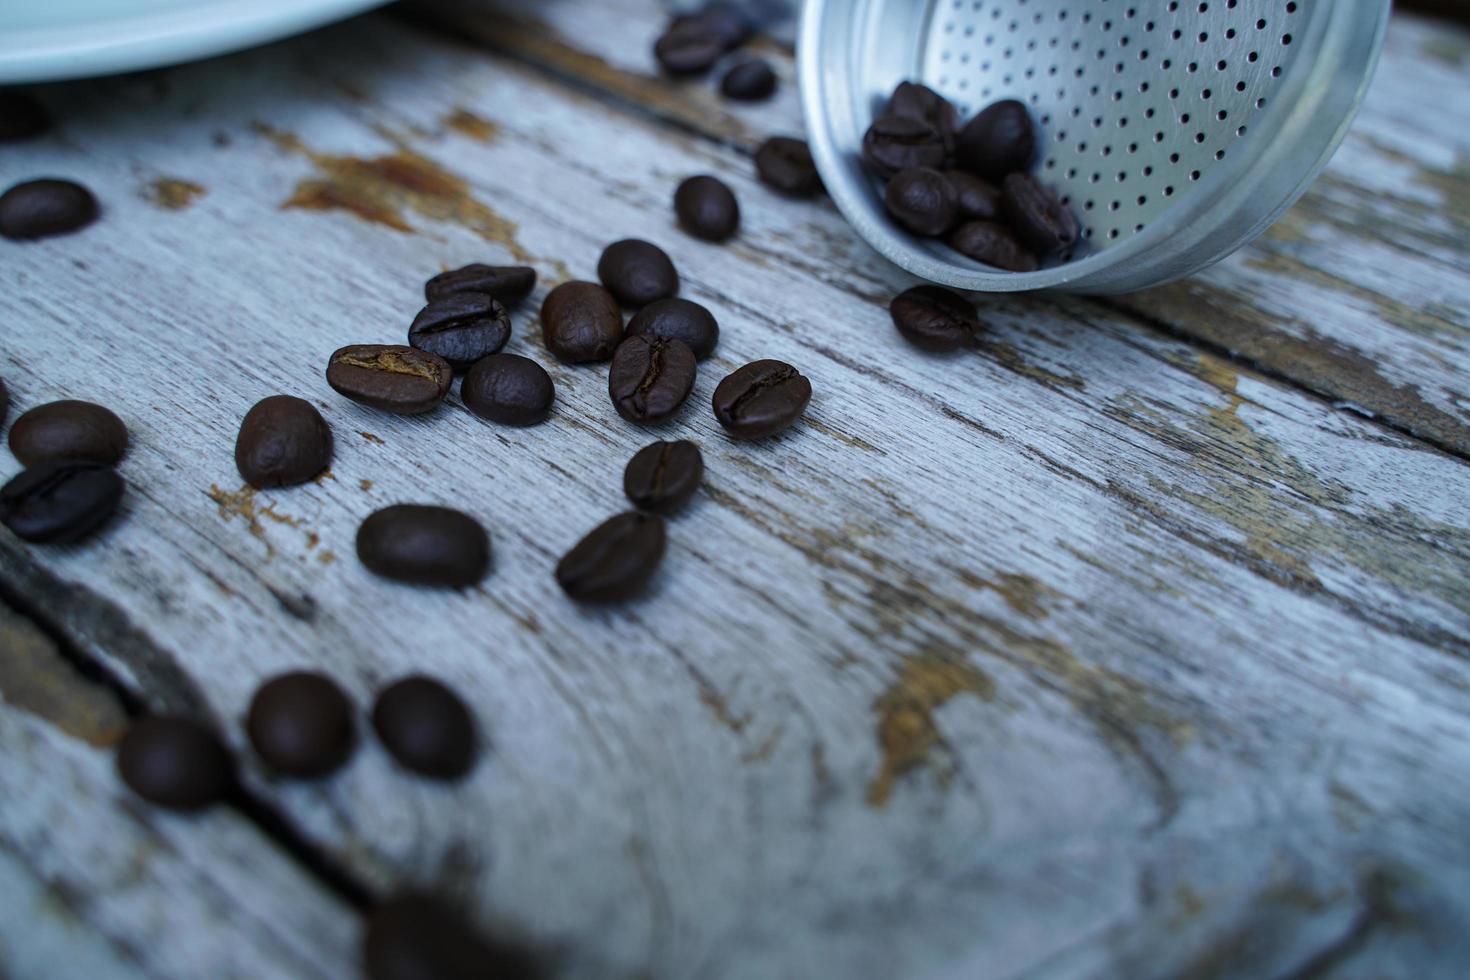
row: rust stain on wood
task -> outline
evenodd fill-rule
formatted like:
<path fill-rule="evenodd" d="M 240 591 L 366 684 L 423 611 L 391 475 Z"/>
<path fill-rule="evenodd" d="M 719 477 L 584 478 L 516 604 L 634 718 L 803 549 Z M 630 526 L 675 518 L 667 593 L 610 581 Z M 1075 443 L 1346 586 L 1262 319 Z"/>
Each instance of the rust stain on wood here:
<path fill-rule="evenodd" d="M 386 445 L 385 440 L 370 432 L 362 431 L 359 433 L 364 440 L 370 443 L 378 445 Z"/>
<path fill-rule="evenodd" d="M 1062 598 L 1064 594 L 1030 575 L 1022 573 L 999 572 L 991 579 L 982 578 L 962 569 L 959 574 L 962 581 L 972 588 L 992 591 L 1001 597 L 1012 610 L 1032 621 L 1042 621 L 1050 615 L 1049 603 Z"/>
<path fill-rule="evenodd" d="M 495 142 L 499 135 L 499 125 L 461 107 L 457 107 L 440 121 L 447 127 L 476 141 L 487 143 Z"/>
<path fill-rule="evenodd" d="M 900 666 L 898 677 L 873 703 L 878 716 L 877 739 L 881 755 L 880 768 L 868 787 L 866 799 L 870 806 L 880 808 L 887 804 L 896 779 L 928 760 L 931 751 L 945 743 L 934 717 L 934 711 L 955 697 L 963 694 L 989 701 L 995 697 L 995 686 L 989 676 L 971 664 L 944 654 L 923 653 L 907 658 Z"/>
<path fill-rule="evenodd" d="M 731 711 L 725 698 L 703 678 L 696 676 L 696 682 L 699 687 L 699 697 L 701 701 L 716 719 L 724 726 L 737 734 L 741 734 L 752 719 L 751 714 L 737 715 Z"/>
<path fill-rule="evenodd" d="M 362 491 L 369 491 L 373 488 L 374 484 L 372 480 L 364 478 L 359 481 L 359 486 Z"/>
<path fill-rule="evenodd" d="M 740 761 L 748 765 L 762 763 L 769 760 L 784 733 L 784 725 L 778 723 L 774 730 L 764 739 L 760 745 L 742 755 Z"/>
<path fill-rule="evenodd" d="M 333 563 L 337 560 L 337 555 L 331 549 L 325 549 L 317 555 L 318 562 L 325 565 L 329 565 Z"/>
<path fill-rule="evenodd" d="M 255 130 L 286 151 L 308 158 L 317 167 L 317 175 L 300 182 L 282 208 L 325 211 L 342 209 L 364 220 L 407 233 L 415 231 L 404 216 L 407 211 L 431 220 L 459 224 L 487 240 L 503 244 L 517 261 L 532 263 L 534 257 L 517 242 L 518 226 L 474 197 L 466 181 L 413 150 L 406 141 L 387 131 L 383 135 L 396 145 L 392 152 L 369 158 L 326 154 L 311 149 L 295 136 L 258 123 Z"/>
<path fill-rule="evenodd" d="M 144 190 L 144 198 L 162 209 L 176 211 L 187 209 L 199 197 L 207 193 L 207 189 L 201 185 L 190 181 L 176 178 L 161 178 L 151 182 Z"/>
<path fill-rule="evenodd" d="M 265 544 L 269 555 L 274 555 L 274 549 L 266 534 L 262 519 L 296 528 L 302 527 L 302 519 L 278 512 L 273 502 L 264 506 L 259 506 L 256 489 L 247 484 L 234 491 L 226 491 L 213 483 L 206 494 L 217 505 L 220 517 L 228 522 L 238 517 L 245 521 L 250 534 Z M 309 537 L 314 535 L 308 531 Z"/>
<path fill-rule="evenodd" d="M 111 691 L 82 677 L 62 657 L 50 640 L 32 623 L 0 603 L 0 646 L 5 652 L 0 658 L 0 696 L 8 706 L 39 718 L 67 734 L 99 747 L 109 747 L 121 738 L 127 727 L 127 718 L 121 703 Z"/>

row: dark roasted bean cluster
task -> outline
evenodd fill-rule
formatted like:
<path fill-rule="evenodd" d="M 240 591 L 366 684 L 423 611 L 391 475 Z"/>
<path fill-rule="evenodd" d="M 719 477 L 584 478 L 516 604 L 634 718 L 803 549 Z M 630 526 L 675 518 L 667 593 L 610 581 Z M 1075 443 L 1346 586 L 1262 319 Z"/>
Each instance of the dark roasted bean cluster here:
<path fill-rule="evenodd" d="M 726 2 L 711 2 L 697 12 L 675 15 L 653 45 L 653 53 L 661 68 L 670 76 L 689 77 L 704 75 L 749 39 L 756 27 L 747 6 Z M 739 101 L 757 101 L 767 99 L 776 91 L 778 80 L 772 65 L 763 58 L 732 56 L 731 62 L 724 71 L 718 89 L 728 99 Z"/>

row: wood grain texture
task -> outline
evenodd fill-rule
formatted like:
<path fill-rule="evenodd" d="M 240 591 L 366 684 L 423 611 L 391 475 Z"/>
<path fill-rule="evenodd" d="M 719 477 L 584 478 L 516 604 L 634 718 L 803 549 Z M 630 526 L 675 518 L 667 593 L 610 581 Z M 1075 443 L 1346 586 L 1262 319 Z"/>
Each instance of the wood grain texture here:
<path fill-rule="evenodd" d="M 341 976 L 356 954 L 357 915 L 319 885 L 237 813 L 228 810 L 193 819 L 156 812 L 127 793 L 116 776 L 111 748 L 125 729 L 122 708 L 109 690 L 82 679 L 33 625 L 0 602 L 0 754 L 0 908 L 0 973 L 12 980 L 126 978 L 329 978 Z"/>
<path fill-rule="evenodd" d="M 323 849 L 374 888 L 424 881 L 460 898 L 486 922 L 525 932 L 570 976 L 781 976 L 1450 975 L 1470 951 L 1456 923 L 1470 913 L 1470 642 L 1470 490 L 1463 461 L 1087 300 L 986 300 L 987 331 L 974 350 L 949 359 L 920 356 L 896 336 L 884 307 L 905 281 L 858 242 L 828 204 L 792 204 L 754 183 L 744 154 L 494 57 L 372 17 L 263 51 L 102 87 L 64 85 L 43 93 L 66 124 L 60 137 L 7 154 L 6 170 L 77 176 L 102 196 L 107 217 L 83 235 L 0 251 L 0 365 L 19 409 L 65 394 L 107 402 L 134 430 L 124 515 L 98 542 L 43 550 L 0 535 L 0 570 L 148 700 L 208 710 L 239 745 L 238 720 L 261 677 L 302 664 L 330 670 L 365 708 L 382 681 L 417 670 L 443 677 L 464 692 L 483 727 L 484 759 L 465 782 L 446 788 L 407 778 L 369 741 L 341 777 L 314 786 L 274 782 L 245 757 L 250 781 Z M 337 399 L 320 377 L 334 347 L 401 338 L 429 274 L 469 260 L 532 262 L 544 277 L 509 347 L 547 364 L 559 389 L 553 421 L 529 430 L 498 429 L 450 402 L 427 418 L 388 418 Z M 723 338 L 678 422 L 653 433 L 620 422 L 606 399 L 605 369 L 555 366 L 541 349 L 534 312 L 550 283 L 591 273 L 604 243 L 632 234 L 670 247 L 690 295 L 719 316 Z M 650 439 L 695 438 L 709 466 L 701 499 L 671 526 L 670 553 L 650 595 L 626 608 L 590 612 L 568 604 L 550 576 L 557 555 L 618 508 L 622 464 Z M 356 524 L 374 508 L 400 501 L 451 503 L 483 519 L 496 542 L 494 577 L 460 594 L 411 589 L 371 578 L 351 555 Z M 282 391 L 317 401 L 339 440 L 330 476 L 290 492 L 242 492 L 230 455 L 238 420 L 256 399 Z M 728 442 L 707 411 L 718 377 L 754 357 L 782 357 L 811 377 L 817 393 L 805 424 L 766 445 Z M 679 178 L 715 172 L 741 197 L 743 234 L 723 248 L 686 239 L 674 228 L 669 199 Z M 165 177 L 206 188 L 184 209 L 161 208 L 146 190 Z"/>
<path fill-rule="evenodd" d="M 1263 238 L 1215 267 L 1182 282 L 1101 303 L 1146 316 L 1173 331 L 1457 453 L 1470 453 L 1470 305 L 1466 301 L 1470 227 L 1470 106 L 1439 94 L 1470 88 L 1470 31 L 1431 21 L 1397 17 L 1363 110 L 1325 175 Z M 513 0 L 432 0 L 409 11 L 433 17 L 495 50 L 635 105 L 674 123 L 750 150 L 769 134 L 803 132 L 790 52 L 765 42 L 759 50 L 774 63 L 783 84 L 777 96 L 767 104 L 747 106 L 721 99 L 711 79 L 676 81 L 658 78 L 650 47 L 663 17 L 655 0 L 614 0 L 598 5 L 548 4 L 529 9 Z"/>

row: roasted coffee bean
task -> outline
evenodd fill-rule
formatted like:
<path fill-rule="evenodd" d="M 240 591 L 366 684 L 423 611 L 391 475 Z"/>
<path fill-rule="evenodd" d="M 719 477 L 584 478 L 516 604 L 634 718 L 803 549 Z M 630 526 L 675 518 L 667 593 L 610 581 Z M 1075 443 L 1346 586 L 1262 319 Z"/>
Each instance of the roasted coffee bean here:
<path fill-rule="evenodd" d="M 712 403 L 716 419 L 732 437 L 739 439 L 759 439 L 782 431 L 800 419 L 812 395 L 811 383 L 792 366 L 778 360 L 767 359 L 752 362 L 736 370 L 720 382 L 713 395 Z"/>
<path fill-rule="evenodd" d="M 886 179 L 903 170 L 916 167 L 939 169 L 946 165 L 948 154 L 943 137 L 939 130 L 922 120 L 901 116 L 882 116 L 872 124 L 862 139 L 862 157 L 876 173 Z"/>
<path fill-rule="evenodd" d="M 609 360 L 624 335 L 621 311 L 613 295 L 600 285 L 583 281 L 572 281 L 557 286 L 545 298 L 540 315 L 544 344 L 559 360 L 569 363 L 580 363 Z"/>
<path fill-rule="evenodd" d="M 906 117 L 920 120 L 935 128 L 944 140 L 947 150 L 951 151 L 959 123 L 958 113 L 950 101 L 924 85 L 904 80 L 896 87 L 889 101 L 885 115 Z"/>
<path fill-rule="evenodd" d="M 85 187 L 70 181 L 54 179 L 40 179 L 14 185 L 0 197 L 0 236 L 15 240 L 37 239 L 74 232 L 90 224 L 97 218 L 99 211 L 95 198 Z"/>
<path fill-rule="evenodd" d="M 672 442 L 655 442 L 645 447 L 632 457 L 624 472 L 624 490 L 629 500 L 641 510 L 668 515 L 680 510 L 698 489 L 704 470 L 702 456 L 697 446 L 691 441 L 681 440 Z"/>
<path fill-rule="evenodd" d="M 615 353 L 609 374 L 609 394 L 616 410 L 626 420 L 640 424 L 655 424 L 665 421 L 677 412 L 692 389 L 697 372 L 695 355 L 683 341 L 655 336 L 631 336 L 622 341 Z"/>
<path fill-rule="evenodd" d="M 498 353 L 477 362 L 470 370 L 461 385 L 461 397 L 465 405 L 478 416 L 501 424 L 523 426 L 537 424 L 549 416 L 555 397 L 553 380 L 542 367 L 531 359 L 516 354 Z"/>
<path fill-rule="evenodd" d="M 83 401 L 63 400 L 37 406 L 18 417 L 9 433 L 9 447 L 20 462 L 28 466 L 45 460 L 62 458 L 116 464 L 124 456 L 128 443 L 128 431 L 118 416 L 103 406 Z"/>
<path fill-rule="evenodd" d="M 363 969 L 368 980 L 537 980 L 544 975 L 527 950 L 477 934 L 450 906 L 431 896 L 406 893 L 392 897 L 368 913 L 363 938 Z"/>
<path fill-rule="evenodd" d="M 397 681 L 380 692 L 372 712 L 372 724 L 384 746 L 399 764 L 421 775 L 442 779 L 456 779 L 471 770 L 476 754 L 476 734 L 473 718 L 459 697 L 438 681 L 422 676 L 410 676 Z"/>
<path fill-rule="evenodd" d="M 503 305 L 487 292 L 455 292 L 430 302 L 415 318 L 409 330 L 408 339 L 413 348 L 443 357 L 454 369 L 461 370 L 502 349 L 511 336 L 511 320 Z"/>
<path fill-rule="evenodd" d="M 1002 185 L 1002 204 L 1003 214 L 1018 237 L 1038 254 L 1047 255 L 1069 248 L 1078 241 L 1079 226 L 1074 214 L 1048 190 L 1027 174 L 1013 173 L 1006 177 Z"/>
<path fill-rule="evenodd" d="M 940 236 L 952 226 L 957 217 L 957 194 L 949 181 L 940 171 L 924 168 L 911 168 L 899 172 L 887 183 L 884 200 L 887 211 L 900 225 L 917 234 L 927 236 Z"/>
<path fill-rule="evenodd" d="M 505 307 L 514 307 L 525 299 L 534 289 L 537 279 L 535 268 L 521 266 L 496 266 L 480 264 L 470 264 L 458 269 L 445 272 L 430 278 L 425 285 L 426 301 L 432 302 L 454 293 L 473 292 L 489 294 Z"/>
<path fill-rule="evenodd" d="M 116 760 L 120 777 L 134 793 L 153 804 L 180 811 L 197 811 L 222 799 L 233 786 L 233 764 L 227 749 L 209 728 L 189 718 L 162 716 L 144 718 L 134 722 L 119 744 Z"/>
<path fill-rule="evenodd" d="M 465 587 L 478 583 L 487 573 L 490 557 L 490 540 L 482 526 L 473 518 L 461 512 L 440 506 L 399 504 L 376 511 L 363 521 L 357 533 L 356 548 L 361 563 L 375 574 L 399 581 L 427 586 Z"/>
<path fill-rule="evenodd" d="M 1016 100 L 1004 100 L 992 104 L 983 110 L 962 129 L 956 141 L 956 152 L 960 166 L 992 182 L 998 182 L 1011 173 L 1027 171 L 1035 160 L 1037 145 L 1036 129 L 1024 104 Z"/>
<path fill-rule="evenodd" d="M 726 184 L 712 176 L 696 176 L 684 180 L 677 189 L 674 200 L 675 210 L 681 225 L 687 232 L 699 238 L 711 241 L 724 241 L 736 232 L 740 218 L 739 206 L 734 194 Z"/>
<path fill-rule="evenodd" d="M 27 92 L 8 90 L 0 92 L 0 142 L 8 142 L 26 140 L 42 135 L 50 128 L 51 121 L 49 115 L 39 101 Z"/>
<path fill-rule="evenodd" d="M 657 569 L 665 550 L 666 538 L 663 519 L 656 515 L 627 511 L 604 522 L 586 536 L 562 558 L 556 569 L 556 580 L 571 599 L 581 602 L 615 602 L 631 598 L 641 591 Z"/>
<path fill-rule="evenodd" d="M 604 286 L 625 306 L 637 307 L 677 294 L 679 287 L 679 277 L 671 260 L 661 248 L 648 242 L 635 239 L 625 239 L 611 244 L 604 250 L 598 264 L 598 275 Z"/>
<path fill-rule="evenodd" d="M 61 459 L 51 459 L 27 468 L 0 488 L 0 521 L 18 537 L 36 543 L 65 543 L 79 540 L 98 530 L 116 511 L 124 489 L 124 482 L 111 466 L 95 462 Z"/>
<path fill-rule="evenodd" d="M 328 384 L 341 395 L 366 406 L 399 414 L 418 414 L 434 409 L 449 391 L 453 381 L 453 369 L 447 361 L 435 354 L 400 345 L 352 345 L 337 350 L 331 356 L 326 373 Z"/>
<path fill-rule="evenodd" d="M 346 761 L 354 745 L 353 708 L 347 696 L 332 679 L 318 672 L 296 671 L 280 675 L 263 684 L 252 699 L 246 721 L 246 731 L 255 750 L 265 763 L 278 772 L 294 777 L 317 777 L 335 771 Z"/>
<path fill-rule="evenodd" d="M 948 170 L 943 172 L 955 190 L 958 217 L 959 221 L 984 220 L 997 220 L 1000 213 L 1001 192 L 991 184 L 975 175 L 963 170 Z"/>
<path fill-rule="evenodd" d="M 759 147 L 755 156 L 755 162 L 759 179 L 770 187 L 789 195 L 800 197 L 810 197 L 822 189 L 822 183 L 807 144 L 802 140 L 778 136 L 769 138 Z"/>
<path fill-rule="evenodd" d="M 256 488 L 291 486 L 309 481 L 324 471 L 331 462 L 333 445 L 331 429 L 315 406 L 306 400 L 291 396 L 279 395 L 265 398 L 252 407 L 242 421 L 235 447 L 235 459 L 238 470 L 247 483 Z"/>
<path fill-rule="evenodd" d="M 684 19 L 675 23 L 656 40 L 654 47 L 654 55 L 665 71 L 673 75 L 690 75 L 701 74 L 710 70 L 726 50 L 722 40 L 695 19 Z"/>
<path fill-rule="evenodd" d="M 971 259 L 1006 271 L 1021 272 L 1035 271 L 1039 266 L 1037 258 L 1003 225 L 987 221 L 972 221 L 958 226 L 946 239 L 950 246 Z"/>
<path fill-rule="evenodd" d="M 721 82 L 721 93 L 728 98 L 743 101 L 754 101 L 767 98 L 773 94 L 777 85 L 777 77 L 769 62 L 758 58 L 737 63 L 726 72 Z"/>
<path fill-rule="evenodd" d="M 719 329 L 714 316 L 704 307 L 692 301 L 676 297 L 657 301 L 646 306 L 633 316 L 627 327 L 627 336 L 656 336 L 684 341 L 698 359 L 702 359 L 710 354 L 718 343 Z"/>
<path fill-rule="evenodd" d="M 925 350 L 936 352 L 949 352 L 966 345 L 980 328 L 975 309 L 971 303 L 951 290 L 936 286 L 918 286 L 899 294 L 890 304 L 890 315 L 901 335 L 911 343 Z"/>

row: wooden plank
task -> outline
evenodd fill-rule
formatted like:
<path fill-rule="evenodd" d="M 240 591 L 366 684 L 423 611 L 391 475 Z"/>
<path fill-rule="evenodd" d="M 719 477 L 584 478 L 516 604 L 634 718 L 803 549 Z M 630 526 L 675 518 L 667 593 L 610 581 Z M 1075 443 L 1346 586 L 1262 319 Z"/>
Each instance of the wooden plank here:
<path fill-rule="evenodd" d="M 0 362 L 20 408 L 64 394 L 106 400 L 134 427 L 126 513 L 102 539 L 82 548 L 34 549 L 0 536 L 0 570 L 69 625 L 81 647 L 160 701 L 199 701 L 231 733 L 260 677 L 305 663 L 331 670 L 365 708 L 382 681 L 410 670 L 440 675 L 464 691 L 487 735 L 485 760 L 464 783 L 446 789 L 405 778 L 370 740 L 340 779 L 303 787 L 249 776 L 313 841 L 374 887 L 429 880 L 556 952 L 567 975 L 899 976 L 975 963 L 1005 973 L 1125 974 L 1144 961 L 1251 974 L 1283 973 L 1346 951 L 1441 974 L 1463 947 L 1449 920 L 1464 916 L 1470 703 L 1467 490 L 1464 463 L 1087 302 L 1024 299 L 986 304 L 990 330 L 971 355 L 923 358 L 896 338 L 883 307 L 904 280 L 858 245 L 830 207 L 778 200 L 753 182 L 743 155 L 621 112 L 516 67 L 371 18 L 268 50 L 102 88 L 49 89 L 65 138 L 17 151 L 15 167 L 80 176 L 105 198 L 107 219 L 81 236 L 4 250 Z M 549 363 L 559 389 L 554 421 L 530 431 L 495 429 L 451 403 L 429 418 L 387 418 L 336 399 L 319 378 L 328 352 L 346 342 L 401 337 L 427 274 L 465 260 L 526 259 L 549 281 L 590 273 L 603 243 L 630 234 L 669 245 L 692 296 L 715 309 L 725 333 L 673 435 L 699 440 L 710 470 L 702 500 L 672 524 L 670 554 L 651 595 L 627 608 L 591 612 L 567 604 L 549 574 L 557 555 L 619 503 L 621 465 L 652 437 L 611 414 L 603 369 L 551 366 L 538 342 L 532 300 L 510 348 Z M 373 579 L 350 556 L 356 524 L 373 508 L 402 500 L 449 502 L 482 517 L 496 539 L 495 577 L 460 595 L 410 589 Z M 332 476 L 291 492 L 239 492 L 230 454 L 238 419 L 258 397 L 281 390 L 316 399 L 339 437 Z M 756 356 L 784 357 L 813 378 L 818 394 L 804 426 L 759 447 L 730 443 L 704 407 L 719 375 Z M 741 196 L 745 232 L 726 248 L 688 241 L 673 228 L 668 200 L 680 176 L 719 173 Z M 166 178 L 205 188 L 186 209 L 159 208 L 151 187 Z M 1240 943 L 1263 909 L 1278 913 L 1268 942 Z"/>
<path fill-rule="evenodd" d="M 1439 94 L 1470 88 L 1470 31 L 1406 16 L 1394 19 L 1383 60 L 1360 116 L 1325 176 L 1264 238 L 1226 261 L 1183 282 L 1104 302 L 1110 308 L 1143 314 L 1180 334 L 1457 453 L 1470 452 L 1470 290 L 1467 286 L 1470 182 L 1470 106 Z M 784 85 L 771 103 L 747 107 L 721 99 L 710 80 L 678 81 L 660 78 L 650 50 L 661 18 L 656 0 L 614 0 L 600 5 L 558 4 L 528 9 L 508 0 L 432 0 L 434 16 L 492 48 L 701 132 L 751 150 L 767 134 L 803 132 L 790 52 L 766 41 L 757 47 L 776 67 Z"/>
<path fill-rule="evenodd" d="M 0 602 L 0 754 L 0 887 L 5 913 L 0 916 L 0 973 L 9 978 L 55 978 L 340 977 L 354 970 L 359 922 L 353 910 L 307 875 L 239 813 L 227 810 L 195 818 L 164 815 L 130 796 L 116 778 L 111 747 L 126 729 L 126 716 L 113 693 L 79 676 L 34 625 Z"/>

